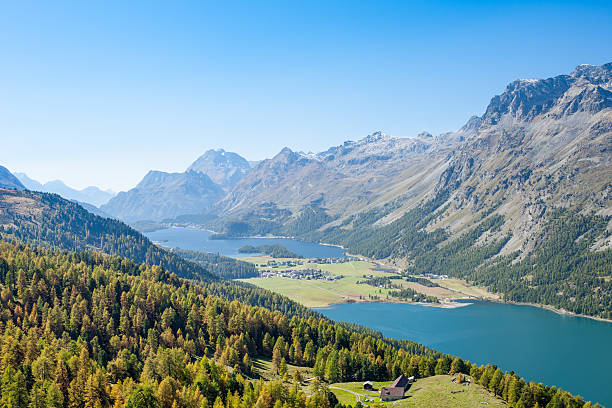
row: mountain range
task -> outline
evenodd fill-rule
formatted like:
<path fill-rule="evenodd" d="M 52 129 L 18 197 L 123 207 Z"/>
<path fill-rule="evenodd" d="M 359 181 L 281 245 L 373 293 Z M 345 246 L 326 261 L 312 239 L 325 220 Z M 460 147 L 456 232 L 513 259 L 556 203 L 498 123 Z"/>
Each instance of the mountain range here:
<path fill-rule="evenodd" d="M 150 171 L 136 187 L 126 192 L 121 192 L 106 204 L 100 209 L 127 222 L 132 222 L 145 220 L 158 221 L 188 214 L 195 214 L 204 211 L 224 194 L 224 190 L 216 184 L 205 174 L 190 170 L 184 173 L 167 173 L 159 171 Z"/>
<path fill-rule="evenodd" d="M 608 318 L 612 317 L 612 284 L 607 278 L 612 257 L 612 63 L 601 66 L 579 65 L 571 74 L 545 79 L 519 79 L 509 84 L 502 94 L 493 97 L 483 115 L 470 118 L 460 130 L 434 136 L 426 132 L 410 138 L 396 138 L 378 131 L 357 141 L 348 141 L 318 153 L 304 153 L 285 148 L 272 158 L 251 165 L 241 156 L 220 149 L 207 151 L 183 173 L 149 172 L 134 189 L 120 193 L 99 210 L 130 223 L 147 220 L 168 225 L 198 224 L 228 236 L 273 234 L 341 245 L 353 253 L 388 261 L 413 274 L 432 272 L 461 277 L 504 295 L 504 299 L 548 304 L 571 311 Z M 7 171 L 2 172 L 3 183 L 11 189 L 22 188 Z"/>
<path fill-rule="evenodd" d="M 220 149 L 207 151 L 190 165 L 184 173 L 169 173 L 158 171 L 150 171 L 136 187 L 126 192 L 122 192 L 100 208 L 104 211 L 127 222 L 148 221 L 161 221 L 183 216 L 197 215 L 213 211 L 212 205 L 224 196 L 228 189 L 232 188 L 250 169 L 250 163 L 238 154 Z"/>
<path fill-rule="evenodd" d="M 29 177 L 24 173 L 15 173 L 15 175 L 28 190 L 45 192 L 58 194 L 67 199 L 76 201 L 92 205 L 98 207 L 107 202 L 116 194 L 113 191 L 107 190 L 106 191 L 94 186 L 90 186 L 80 190 L 75 189 L 68 186 L 60 180 L 55 180 L 47 182 L 43 184 Z"/>
<path fill-rule="evenodd" d="M 392 226 L 408 212 L 434 201 L 435 217 L 424 227 L 426 231 L 447 230 L 451 239 L 471 230 L 488 217 L 499 216 L 503 218 L 500 228 L 481 239 L 482 243 L 510 237 L 498 254 L 531 253 L 542 234 L 544 227 L 554 209 L 575 207 L 604 216 L 612 215 L 610 201 L 612 197 L 612 63 L 601 66 L 580 65 L 571 74 L 545 79 L 520 79 L 510 83 L 502 94 L 493 97 L 482 116 L 474 116 L 459 130 L 434 136 L 425 131 L 415 137 L 399 138 L 376 132 L 357 141 L 348 141 L 318 153 L 304 153 L 285 148 L 272 158 L 251 164 L 238 154 L 219 149 L 207 151 L 182 173 L 149 172 L 135 188 L 119 194 L 100 208 L 104 212 L 129 222 L 146 220 L 172 222 L 196 219 L 205 226 L 231 235 L 286 234 L 308 239 L 325 239 L 344 231 Z M 610 248 L 610 241 L 603 237 L 595 245 L 601 249 Z M 28 180 L 22 177 L 23 184 L 29 188 Z"/>
<path fill-rule="evenodd" d="M 286 223 L 308 208 L 317 208 L 326 215 L 302 233 L 343 224 L 350 229 L 352 216 L 373 211 L 380 215 L 371 220 L 372 227 L 390 224 L 408 211 L 429 200 L 439 199 L 441 203 L 436 219 L 427 228 L 446 228 L 455 236 L 468 230 L 479 222 L 485 213 L 503 215 L 505 222 L 495 236 L 511 234 L 511 238 L 501 253 L 532 250 L 548 211 L 556 207 L 580 206 L 585 210 L 610 215 L 612 142 L 612 63 L 601 66 L 580 65 L 571 74 L 545 79 L 519 79 L 509 84 L 503 93 L 492 98 L 483 116 L 473 117 L 458 131 L 433 136 L 426 132 L 410 138 L 398 138 L 376 132 L 358 141 L 349 141 L 320 153 L 306 154 L 285 148 L 274 157 L 260 162 L 249 171 L 248 162 L 239 156 L 222 150 L 209 151 L 188 168 L 206 173 L 226 191 L 212 190 L 204 201 L 185 210 L 156 211 L 154 219 L 170 219 L 182 211 L 211 214 L 217 219 L 211 225 L 226 232 L 237 222 L 248 224 L 243 233 L 274 233 L 279 224 Z M 118 205 L 102 209 L 119 217 L 123 216 Z M 151 217 L 152 212 L 142 210 L 139 217 Z M 124 207 L 142 205 L 135 202 L 125 202 Z M 175 196 L 175 203 L 184 200 L 180 194 Z"/>

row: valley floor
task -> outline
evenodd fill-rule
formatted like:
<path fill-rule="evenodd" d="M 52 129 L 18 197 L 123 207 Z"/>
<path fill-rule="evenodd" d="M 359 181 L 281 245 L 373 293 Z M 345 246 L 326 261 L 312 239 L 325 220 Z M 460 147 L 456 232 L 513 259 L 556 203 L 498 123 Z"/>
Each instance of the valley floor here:
<path fill-rule="evenodd" d="M 322 271 L 332 277 L 343 275 L 341 279 L 336 280 L 316 279 L 309 280 L 303 279 L 295 279 L 279 276 L 251 278 L 240 280 L 254 285 L 286 296 L 306 306 L 315 308 L 326 307 L 336 303 L 374 301 L 394 302 L 399 300 L 390 296 L 389 291 L 398 289 L 389 289 L 372 286 L 363 282 L 367 276 L 374 277 L 397 277 L 397 273 L 374 262 L 361 260 L 335 264 L 322 264 L 306 261 L 301 265 L 290 267 L 281 266 L 272 269 L 276 273 L 292 270 L 314 269 Z M 405 288 L 410 288 L 427 296 L 436 296 L 441 303 L 426 303 L 426 305 L 441 307 L 459 307 L 465 305 L 454 300 L 476 298 L 480 299 L 499 300 L 498 296 L 490 293 L 482 288 L 471 286 L 464 281 L 456 279 L 438 279 L 432 280 L 440 287 L 429 287 L 413 282 L 408 282 L 404 279 L 394 279 L 392 282 Z M 272 258 L 260 256 L 256 257 L 242 257 L 241 260 L 254 263 L 261 270 L 272 270 L 267 264 Z"/>

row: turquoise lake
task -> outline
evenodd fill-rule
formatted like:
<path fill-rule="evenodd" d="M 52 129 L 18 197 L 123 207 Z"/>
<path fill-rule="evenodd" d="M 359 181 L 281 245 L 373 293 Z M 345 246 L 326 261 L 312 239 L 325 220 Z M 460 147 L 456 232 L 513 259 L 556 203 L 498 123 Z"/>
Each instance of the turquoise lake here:
<path fill-rule="evenodd" d="M 314 258 L 340 258 L 345 256 L 345 251 L 341 248 L 333 246 L 298 241 L 293 239 L 283 238 L 242 238 L 218 240 L 212 240 L 208 238 L 214 233 L 208 231 L 191 228 L 168 228 L 144 234 L 154 242 L 159 242 L 161 245 L 169 247 L 202 251 L 235 257 L 246 255 L 238 253 L 238 249 L 247 245 L 253 246 L 279 244 L 291 251 L 305 257 Z"/>
<path fill-rule="evenodd" d="M 612 324 L 581 317 L 560 315 L 540 308 L 487 302 L 475 302 L 469 306 L 453 309 L 446 309 L 397 303 L 367 303 L 341 304 L 317 310 L 332 319 L 353 322 L 381 331 L 385 336 L 416 341 L 434 349 L 480 364 L 494 363 L 504 370 L 512 370 L 529 381 L 534 381 L 557 386 L 590 400 L 612 407 Z M 228 256 L 239 256 L 238 249 L 245 245 L 279 244 L 305 257 L 342 257 L 346 253 L 340 248 L 282 238 L 252 238 L 221 240 L 208 240 L 211 232 L 187 228 L 171 228 L 145 234 L 150 238 L 166 246 L 217 253 Z"/>
<path fill-rule="evenodd" d="M 612 408 L 612 324 L 581 317 L 561 315 L 536 307 L 484 302 L 476 302 L 471 305 L 454 309 L 447 309 L 396 303 L 367 303 L 341 304 L 317 310 L 331 319 L 356 323 L 381 331 L 385 336 L 416 341 L 439 351 L 455 355 L 479 364 L 495 363 L 503 370 L 513 370 L 525 379 L 559 387 L 590 400 Z"/>

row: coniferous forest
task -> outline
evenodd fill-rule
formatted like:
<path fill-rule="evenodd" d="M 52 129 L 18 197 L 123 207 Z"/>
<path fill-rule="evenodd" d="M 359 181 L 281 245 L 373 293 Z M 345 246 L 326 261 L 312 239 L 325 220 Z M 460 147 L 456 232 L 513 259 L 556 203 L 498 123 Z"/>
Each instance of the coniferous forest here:
<path fill-rule="evenodd" d="M 38 200 L 36 211 L 25 215 L 22 207 L 3 206 L 3 215 L 12 217 L 10 223 L 3 220 L 0 245 L 1 355 L 0 407 L 212 407 L 343 407 L 325 387 L 325 382 L 374 380 L 387 382 L 401 374 L 418 378 L 463 372 L 515 407 L 587 407 L 592 405 L 560 389 L 525 381 L 512 372 L 503 372 L 494 365 L 478 366 L 407 340 L 384 339 L 378 332 L 352 324 L 336 323 L 283 296 L 262 289 L 220 278 L 236 266 L 239 275 L 242 264 L 219 257 L 184 251 L 168 251 L 151 243 L 147 238 L 118 221 L 98 217 L 55 195 L 3 190 L 4 195 Z M 317 380 L 307 395 L 292 382 L 261 381 L 252 361 L 259 358 L 269 358 L 279 370 L 288 364 L 312 368 Z M 496 228 L 494 219 L 482 229 Z"/>
<path fill-rule="evenodd" d="M 0 245 L 0 269 L 1 395 L 0 406 L 8 407 L 342 407 L 322 382 L 316 382 L 308 396 L 295 385 L 288 382 L 261 382 L 253 367 L 253 358 L 267 357 L 280 367 L 287 362 L 300 366 L 313 367 L 315 375 L 330 382 L 391 379 L 402 373 L 419 378 L 446 373 L 465 373 L 516 407 L 552 406 L 557 407 L 579 407 L 592 405 L 559 389 L 526 382 L 513 373 L 503 372 L 494 366 L 480 367 L 408 342 L 389 341 L 315 315 L 307 317 L 287 316 L 281 312 L 215 297 L 202 284 L 182 279 L 158 266 L 150 266 L 115 256 L 91 252 L 73 253 L 2 241 Z"/>

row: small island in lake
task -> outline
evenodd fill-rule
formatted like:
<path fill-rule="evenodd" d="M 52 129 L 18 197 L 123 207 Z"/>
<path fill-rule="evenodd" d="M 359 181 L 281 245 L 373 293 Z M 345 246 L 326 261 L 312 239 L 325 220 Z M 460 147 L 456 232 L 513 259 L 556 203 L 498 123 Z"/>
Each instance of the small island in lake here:
<path fill-rule="evenodd" d="M 256 246 L 250 245 L 246 245 L 238 249 L 238 252 L 242 254 L 262 254 L 270 256 L 274 258 L 296 258 L 300 259 L 304 256 L 299 255 L 278 244 L 272 245 L 262 245 Z"/>

